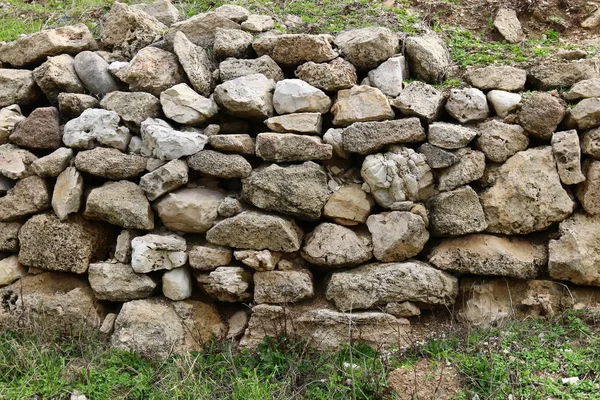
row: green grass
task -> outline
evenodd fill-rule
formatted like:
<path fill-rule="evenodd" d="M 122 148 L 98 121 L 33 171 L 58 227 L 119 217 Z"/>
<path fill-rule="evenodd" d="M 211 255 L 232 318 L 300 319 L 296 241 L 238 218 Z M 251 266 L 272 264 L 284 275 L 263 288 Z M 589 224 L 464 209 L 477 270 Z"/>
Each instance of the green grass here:
<path fill-rule="evenodd" d="M 342 400 L 355 399 L 394 399 L 393 394 L 386 387 L 386 377 L 391 370 L 403 366 L 411 366 L 424 357 L 434 363 L 449 361 L 457 367 L 464 390 L 456 399 L 472 399 L 475 394 L 481 399 L 507 399 L 510 394 L 516 399 L 600 399 L 600 349 L 599 322 L 594 315 L 572 311 L 550 319 L 538 319 L 512 323 L 502 328 L 456 332 L 442 339 L 433 339 L 423 345 L 382 355 L 364 345 L 354 344 L 334 353 L 311 351 L 301 344 L 284 341 L 267 340 L 255 351 L 237 351 L 231 343 L 212 344 L 202 352 L 172 358 L 162 362 L 145 360 L 133 353 L 111 349 L 105 338 L 83 333 L 67 339 L 46 332 L 36 336 L 12 332 L 0 333 L 0 398 L 9 400 L 24 399 L 66 399 L 71 392 L 78 390 L 90 399 L 222 399 L 245 400 L 288 399 Z M 581 380 L 575 385 L 562 384 L 561 378 L 577 377 Z"/>

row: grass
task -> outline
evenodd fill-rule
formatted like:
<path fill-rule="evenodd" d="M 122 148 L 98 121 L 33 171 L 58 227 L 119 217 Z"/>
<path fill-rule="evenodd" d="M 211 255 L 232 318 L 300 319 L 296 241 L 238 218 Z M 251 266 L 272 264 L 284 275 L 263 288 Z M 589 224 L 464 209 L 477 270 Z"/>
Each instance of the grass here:
<path fill-rule="evenodd" d="M 76 389 L 91 399 L 231 399 L 236 400 L 297 399 L 331 400 L 340 399 L 395 399 L 386 386 L 386 375 L 393 369 L 414 364 L 424 358 L 436 363 L 449 361 L 457 367 L 464 390 L 456 399 L 507 399 L 510 394 L 515 399 L 600 399 L 600 338 L 598 317 L 582 311 L 571 311 L 552 318 L 514 322 L 502 328 L 454 333 L 442 339 L 435 339 L 407 350 L 381 354 L 361 344 L 352 344 L 335 353 L 310 351 L 300 343 L 291 343 L 285 340 L 267 340 L 255 351 L 237 351 L 231 343 L 210 344 L 203 352 L 174 357 L 162 362 L 145 360 L 133 353 L 111 349 L 105 339 L 85 332 L 68 339 L 45 332 L 37 336 L 12 332 L 0 333 L 0 398 L 9 400 L 24 399 L 66 399 Z M 561 378 L 579 377 L 576 384 L 563 384 Z"/>

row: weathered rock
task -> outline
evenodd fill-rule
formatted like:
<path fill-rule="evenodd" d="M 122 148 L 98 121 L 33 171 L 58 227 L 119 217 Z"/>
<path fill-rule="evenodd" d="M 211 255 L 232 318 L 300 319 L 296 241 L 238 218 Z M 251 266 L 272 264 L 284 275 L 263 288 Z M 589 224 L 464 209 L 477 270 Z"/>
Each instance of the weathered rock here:
<path fill-rule="evenodd" d="M 44 178 L 53 177 L 57 176 L 68 167 L 73 156 L 73 150 L 64 147 L 58 149 L 50 154 L 34 161 L 31 165 L 31 170 L 37 175 Z"/>
<path fill-rule="evenodd" d="M 253 32 L 264 32 L 273 29 L 275 25 L 275 22 L 271 16 L 267 15 L 263 15 L 251 14 L 245 21 L 241 23 L 241 27 L 244 31 Z"/>
<path fill-rule="evenodd" d="M 427 164 L 433 169 L 437 169 L 444 168 L 448 167 L 458 162 L 462 155 L 458 152 L 454 152 L 440 148 L 429 143 L 424 143 L 416 150 L 425 156 Z"/>
<path fill-rule="evenodd" d="M 321 139 L 317 137 L 304 135 L 299 135 L 288 133 L 259 133 L 256 139 L 256 155 L 266 161 L 281 162 L 299 162 L 313 160 L 323 160 L 332 158 L 332 146 L 328 144 L 323 143 Z"/>
<path fill-rule="evenodd" d="M 544 63 L 532 68 L 528 72 L 528 79 L 534 87 L 540 90 L 547 90 L 564 88 L 568 88 L 580 81 L 591 79 L 600 78 L 600 62 L 596 59 L 592 58 L 588 59 L 566 62 Z"/>
<path fill-rule="evenodd" d="M 581 101 L 574 107 L 570 111 L 570 118 L 577 126 L 581 130 L 588 129 L 600 126 L 600 98 L 589 98 Z"/>
<path fill-rule="evenodd" d="M 138 8 L 131 7 L 122 3 L 116 2 L 108 13 L 103 16 L 102 30 L 100 35 L 102 43 L 115 51 L 119 51 L 125 56 L 130 58 L 142 49 L 148 46 L 160 38 L 160 35 L 165 31 L 167 27 L 155 18 Z"/>
<path fill-rule="evenodd" d="M 495 182 L 481 196 L 481 203 L 485 212 L 489 232 L 508 234 L 524 234 L 545 229 L 553 223 L 561 221 L 570 215 L 573 211 L 575 204 L 562 186 L 556 168 L 551 147 L 545 147 L 535 148 L 520 152 L 508 159 L 497 171 Z"/>
<path fill-rule="evenodd" d="M 193 245 L 189 252 L 189 263 L 192 268 L 203 271 L 210 271 L 222 266 L 227 266 L 231 263 L 232 257 L 232 251 L 230 248 L 216 245 L 209 243 L 205 243 L 203 244 Z"/>
<path fill-rule="evenodd" d="M 478 125 L 479 137 L 477 140 L 477 148 L 483 152 L 488 160 L 498 163 L 502 163 L 515 154 L 520 151 L 526 150 L 529 144 L 529 140 L 523 129 L 518 125 L 510 125 L 497 120 L 491 120 Z"/>
<path fill-rule="evenodd" d="M 379 122 L 356 122 L 343 130 L 342 135 L 343 147 L 345 151 L 362 154 L 371 154 L 381 149 L 390 144 L 416 143 L 426 139 L 425 132 L 418 118 L 413 118 L 415 117 L 396 120 Z"/>
<path fill-rule="evenodd" d="M 74 67 L 78 77 L 89 91 L 94 95 L 103 96 L 111 92 L 120 90 L 119 89 L 117 82 L 108 70 L 109 65 L 102 57 L 95 53 L 90 51 L 85 51 L 76 55 L 74 59 Z"/>
<path fill-rule="evenodd" d="M 61 143 L 61 132 L 59 124 L 59 114 L 57 109 L 53 107 L 41 107 L 34 110 L 27 118 L 16 125 L 9 139 L 12 143 L 25 148 L 48 150 L 54 150 L 60 147 Z"/>
<path fill-rule="evenodd" d="M 52 197 L 52 207 L 56 215 L 62 220 L 67 219 L 70 214 L 77 213 L 80 209 L 83 192 L 83 179 L 78 171 L 73 167 L 69 167 L 62 172 L 57 178 Z"/>
<path fill-rule="evenodd" d="M 489 90 L 493 89 L 507 91 L 522 91 L 526 82 L 527 74 L 525 70 L 509 66 L 486 66 L 488 67 L 476 68 L 471 68 L 467 70 L 465 78 L 468 83 L 477 88 L 483 90 Z"/>
<path fill-rule="evenodd" d="M 576 188 L 575 195 L 576 193 L 577 198 L 586 212 L 593 215 L 600 213 L 600 187 L 599 183 L 600 173 L 600 162 L 593 160 L 587 160 L 583 163 L 582 170 L 585 177 L 585 181 L 579 184 Z"/>
<path fill-rule="evenodd" d="M 117 238 L 115 248 L 114 254 L 114 258 L 118 261 L 122 263 L 127 264 L 131 262 L 131 254 L 132 250 L 131 246 L 131 242 L 135 237 L 139 236 L 139 232 L 135 230 L 125 229 L 120 232 Z"/>
<path fill-rule="evenodd" d="M 598 245 L 595 238 L 600 230 L 600 220 L 598 216 L 587 214 L 583 212 L 578 212 L 559 224 L 559 230 L 560 238 L 549 241 L 549 255 L 548 266 L 551 279 L 563 280 L 583 285 L 600 286 L 600 270 L 598 266 Z"/>
<path fill-rule="evenodd" d="M 384 310 L 385 312 L 394 316 L 398 318 L 417 316 L 421 314 L 421 310 L 417 306 L 410 302 L 407 301 L 399 303 L 389 303 L 385 306 Z"/>
<path fill-rule="evenodd" d="M 433 236 L 455 236 L 484 231 L 488 226 L 483 209 L 476 192 L 469 185 L 452 191 L 444 192 L 425 201 L 425 204 L 429 213 L 430 225 L 430 231 Z"/>
<path fill-rule="evenodd" d="M 217 210 L 219 216 L 228 218 L 238 214 L 244 210 L 244 205 L 237 198 L 228 196 L 222 201 Z"/>
<path fill-rule="evenodd" d="M 478 89 L 472 88 L 467 88 L 465 89 L 450 89 L 450 95 L 445 106 L 447 112 L 461 123 L 464 123 L 483 120 L 487 118 L 489 114 L 489 109 L 486 97 L 484 93 Z"/>
<path fill-rule="evenodd" d="M 314 294 L 312 275 L 309 270 L 292 270 L 290 271 L 270 271 L 256 272 L 253 277 L 254 279 L 254 300 L 257 304 L 268 303 L 291 303 L 311 298 Z"/>
<path fill-rule="evenodd" d="M 568 130 L 570 131 L 555 132 L 552 136 L 551 142 L 553 154 L 561 181 L 564 185 L 570 185 L 580 183 L 586 179 L 581 170 L 581 151 L 579 141 L 579 137 L 576 130 Z"/>
<path fill-rule="evenodd" d="M 64 127 L 64 133 L 62 139 L 66 146 L 79 149 L 91 149 L 97 146 L 98 144 L 116 148 L 122 151 L 125 151 L 130 140 L 131 136 L 127 128 L 118 126 L 120 118 L 117 113 L 110 111 L 98 109 L 87 109 L 79 117 L 69 121 Z"/>
<path fill-rule="evenodd" d="M 157 0 L 151 3 L 142 3 L 131 5 L 130 8 L 142 11 L 153 17 L 168 27 L 179 20 L 180 18 L 179 10 L 172 4 L 170 0 Z"/>
<path fill-rule="evenodd" d="M 391 105 L 402 113 L 402 115 L 410 117 L 412 116 L 427 120 L 428 122 L 432 122 L 437 119 L 443 109 L 444 99 L 443 94 L 432 86 L 419 81 L 415 81 L 408 84 L 399 94 L 395 99 L 391 100 Z"/>
<path fill-rule="evenodd" d="M 34 80 L 32 71 L 28 70 L 4 69 L 0 67 L 0 107 L 4 107 L 16 104 L 22 106 L 30 104 L 38 100 L 41 94 Z"/>
<path fill-rule="evenodd" d="M 225 4 L 215 9 L 215 13 L 216 13 L 235 22 L 240 23 L 248 19 L 250 15 L 250 11 L 243 7 L 238 5 L 229 4 Z"/>
<path fill-rule="evenodd" d="M 517 14 L 515 10 L 506 8 L 500 8 L 497 13 L 494 20 L 494 26 L 507 41 L 511 43 L 518 43 L 524 40 L 525 36 L 522 30 L 520 22 L 517 17 Z"/>
<path fill-rule="evenodd" d="M 432 247 L 426 257 L 431 264 L 440 269 L 465 274 L 505 276 L 527 279 L 534 278 L 540 274 L 546 265 L 548 259 L 545 245 L 519 237 L 508 237 L 483 234 L 476 234 L 457 238 L 445 239 Z"/>
<path fill-rule="evenodd" d="M 388 152 L 366 156 L 361 169 L 361 175 L 378 204 L 383 207 L 395 210 L 402 209 L 407 201 L 421 201 L 435 194 L 433 175 L 423 156 L 409 148 L 398 146 L 391 146 Z"/>
<path fill-rule="evenodd" d="M 142 92 L 137 92 L 133 93 L 127 92 L 114 91 L 106 95 L 100 102 L 100 106 L 105 109 L 116 112 L 127 125 L 132 129 L 138 130 L 142 122 L 148 118 L 155 118 L 160 116 L 161 109 L 159 100 L 151 94 Z"/>
<path fill-rule="evenodd" d="M 249 177 L 242 180 L 242 199 L 259 208 L 291 215 L 305 220 L 318 220 L 329 195 L 329 190 L 327 186 L 327 177 L 323 168 L 317 164 L 309 161 L 299 165 L 281 166 L 274 164 L 253 170 Z"/>
<path fill-rule="evenodd" d="M 600 128 L 596 128 L 588 131 L 583 134 L 581 142 L 581 149 L 583 153 L 595 159 L 600 159 Z"/>
<path fill-rule="evenodd" d="M 48 56 L 54 56 L 65 53 L 70 54 L 76 54 L 85 50 L 95 50 L 97 45 L 91 33 L 86 25 L 81 23 L 74 25 L 45 30 L 24 36 L 12 42 L 5 42 L 0 45 L 0 62 L 12 65 L 14 67 L 20 67 L 38 62 L 43 60 Z"/>
<path fill-rule="evenodd" d="M 516 93 L 512 93 L 498 90 L 491 90 L 487 95 L 487 99 L 489 104 L 494 111 L 498 117 L 503 118 L 510 114 L 513 111 L 517 109 L 519 104 L 521 101 L 521 95 Z"/>
<path fill-rule="evenodd" d="M 338 157 L 346 159 L 350 158 L 351 154 L 343 149 L 343 139 L 342 135 L 344 128 L 329 128 L 323 136 L 323 143 L 331 144 L 333 149 L 333 153 Z"/>
<path fill-rule="evenodd" d="M 560 100 L 547 93 L 537 92 L 527 97 L 523 103 L 517 117 L 521 126 L 533 136 L 540 139 L 549 139 L 565 115 L 565 107 Z"/>
<path fill-rule="evenodd" d="M 399 52 L 400 46 L 399 37 L 387 28 L 381 27 L 368 27 L 370 28 L 353 29 L 344 31 L 336 36 L 334 42 L 341 51 L 345 58 L 357 68 L 363 70 L 375 68 L 381 63 Z"/>
<path fill-rule="evenodd" d="M 323 210 L 323 215 L 334 220 L 336 222 L 343 225 L 356 225 L 359 223 L 364 223 L 369 215 L 374 203 L 372 196 L 362 190 L 360 184 L 349 184 L 342 187 L 331 195 L 328 199 Z"/>
<path fill-rule="evenodd" d="M 211 297 L 219 301 L 228 302 L 238 302 L 249 301 L 253 299 L 252 286 L 252 273 L 241 267 L 219 267 L 207 274 L 198 274 L 197 280 L 201 288 Z"/>
<path fill-rule="evenodd" d="M 302 80 L 298 79 L 284 79 L 276 83 L 273 99 L 273 103 L 275 110 L 278 114 L 284 114 L 306 112 L 327 113 L 331 107 L 332 101 L 325 93 Z"/>
<path fill-rule="evenodd" d="M 284 79 L 284 75 L 281 69 L 273 59 L 266 55 L 255 59 L 243 60 L 230 58 L 221 62 L 219 65 L 220 78 L 223 82 L 239 78 L 243 76 L 258 74 L 261 74 L 272 80 L 277 81 Z"/>
<path fill-rule="evenodd" d="M 442 80 L 451 64 L 450 55 L 442 39 L 434 34 L 429 34 L 423 36 L 409 37 L 405 40 L 406 52 L 411 72 L 420 77 L 428 83 L 436 83 Z"/>
<path fill-rule="evenodd" d="M 37 157 L 32 153 L 10 144 L 0 145 L 0 175 L 10 179 L 21 179 L 33 175 L 31 164 L 37 160 Z"/>
<path fill-rule="evenodd" d="M 208 97 L 213 91 L 215 84 L 212 71 L 216 68 L 204 47 L 197 46 L 193 43 L 181 31 L 175 34 L 173 47 L 179 61 L 195 90 L 203 96 Z"/>
<path fill-rule="evenodd" d="M 169 118 L 179 123 L 195 126 L 205 123 L 217 114 L 218 110 L 216 103 L 212 100 L 198 94 L 185 84 L 179 84 L 162 92 L 160 98 L 160 102 L 165 115 Z"/>
<path fill-rule="evenodd" d="M 321 223 L 310 233 L 306 236 L 304 246 L 301 253 L 303 258 L 313 265 L 329 269 L 353 266 L 361 264 L 371 259 L 373 253 L 371 241 L 366 232 L 354 231 L 345 227 L 331 223 Z"/>
<path fill-rule="evenodd" d="M 417 261 L 410 261 L 401 263 L 378 263 L 365 265 L 346 272 L 334 272 L 331 277 L 326 290 L 326 297 L 334 303 L 339 310 L 346 311 L 360 309 L 367 309 L 393 302 L 410 301 L 435 305 L 439 304 L 446 305 L 453 303 L 458 291 L 458 282 L 456 278 L 444 272 L 435 269 L 423 262 Z"/>
<path fill-rule="evenodd" d="M 244 134 L 228 134 L 226 135 L 218 135 L 210 136 L 208 143 L 216 150 L 223 152 L 236 153 L 246 155 L 255 155 L 255 140 L 250 135 Z"/>
<path fill-rule="evenodd" d="M 23 225 L 19 232 L 20 249 L 19 254 L 19 260 L 23 265 L 48 270 L 71 272 L 82 274 L 87 271 L 90 262 L 101 259 L 105 259 L 109 248 L 115 237 L 112 230 L 108 225 L 100 223 L 93 223 L 84 219 L 77 215 L 63 221 L 51 214 L 41 214 L 32 217 Z"/>
<path fill-rule="evenodd" d="M 176 23 L 171 26 L 165 37 L 167 42 L 172 43 L 177 32 L 181 32 L 194 44 L 205 48 L 212 47 L 214 43 L 216 31 L 220 28 L 227 29 L 240 29 L 240 25 L 229 18 L 231 15 L 225 15 L 220 12 L 206 12 L 194 16 L 185 20 Z"/>
<path fill-rule="evenodd" d="M 1 259 L 0 260 L 0 287 L 10 284 L 16 280 L 26 276 L 28 272 L 28 268 L 20 264 L 16 255 L 14 255 Z"/>
<path fill-rule="evenodd" d="M 63 54 L 55 57 L 49 57 L 47 61 L 33 71 L 33 76 L 37 84 L 50 102 L 54 105 L 58 105 L 58 95 L 63 92 L 74 93 L 85 93 L 85 88 L 78 76 L 75 69 L 73 57 L 67 54 Z"/>
<path fill-rule="evenodd" d="M 128 84 L 130 91 L 135 92 L 139 91 L 150 93 L 158 97 L 161 92 L 175 85 L 183 82 L 184 78 L 183 71 L 175 54 L 160 49 L 155 47 L 145 47 L 138 52 L 127 67 L 120 70 L 116 75 L 120 79 Z"/>
<path fill-rule="evenodd" d="M 208 138 L 204 135 L 193 130 L 186 131 L 173 129 L 169 124 L 162 120 L 158 119 L 146 119 L 141 126 L 142 139 L 143 141 L 142 154 L 154 157 L 160 160 L 172 160 L 197 153 L 202 150 L 207 142 Z"/>
<path fill-rule="evenodd" d="M 116 149 L 110 148 L 98 147 L 92 150 L 84 151 L 79 152 L 75 158 L 75 167 L 80 171 L 96 176 L 112 180 L 118 180 L 131 179 L 139 177 L 145 172 L 146 162 L 146 158 L 136 155 L 131 155 L 125 154 Z"/>
<path fill-rule="evenodd" d="M 162 289 L 164 296 L 172 300 L 183 300 L 192 296 L 192 277 L 189 268 L 185 267 L 181 267 L 166 272 L 162 277 Z"/>
<path fill-rule="evenodd" d="M 322 115 L 318 112 L 303 112 L 272 117 L 266 120 L 265 123 L 269 129 L 275 132 L 287 133 L 288 132 L 294 132 L 306 134 L 321 134 L 322 128 Z"/>
<path fill-rule="evenodd" d="M 145 298 L 151 296 L 157 286 L 156 281 L 147 275 L 135 273 L 130 265 L 125 264 L 104 262 L 105 263 L 94 263 L 90 264 L 88 273 L 89 281 L 95 296 L 100 300 L 117 301 L 122 302 Z"/>
<path fill-rule="evenodd" d="M 214 94 L 214 98 L 218 105 L 231 114 L 238 117 L 253 118 L 267 118 L 273 115 L 273 95 L 272 93 L 275 88 L 275 82 L 261 74 L 253 74 L 244 76 L 227 81 L 216 87 Z"/>
<path fill-rule="evenodd" d="M 176 189 L 188 182 L 188 167 L 186 162 L 181 160 L 173 160 L 140 178 L 140 186 L 144 191 L 149 200 L 155 200 L 163 195 Z"/>
<path fill-rule="evenodd" d="M 301 247 L 303 236 L 303 232 L 292 219 L 253 211 L 247 211 L 226 219 L 215 224 L 206 234 L 206 239 L 210 242 L 218 245 L 239 248 L 259 250 L 267 249 L 273 251 L 291 252 L 298 251 Z"/>
<path fill-rule="evenodd" d="M 350 89 L 342 90 L 338 92 L 338 96 L 330 111 L 334 114 L 333 124 L 337 126 L 347 126 L 355 122 L 377 121 L 378 120 L 392 119 L 395 115 L 385 95 L 378 89 L 368 86 L 355 86 Z"/>
<path fill-rule="evenodd" d="M 317 63 L 310 61 L 299 66 L 295 72 L 296 77 L 305 81 L 311 85 L 325 91 L 338 91 L 344 89 L 348 89 L 355 85 L 357 81 L 357 75 L 355 67 L 350 63 L 342 58 L 337 58 L 327 63 Z"/>
<path fill-rule="evenodd" d="M 36 176 L 31 176 L 18 181 L 13 188 L 10 189 L 4 197 L 0 197 L 0 221 L 13 221 L 25 216 L 31 215 L 44 210 L 50 207 L 50 195 L 48 185 L 43 179 Z"/>
<path fill-rule="evenodd" d="M 268 250 L 235 250 L 233 254 L 235 259 L 252 268 L 257 271 L 271 271 L 276 267 L 282 256 L 282 253 L 276 252 L 272 252 Z"/>
<path fill-rule="evenodd" d="M 22 225 L 21 223 L 17 222 L 0 222 L 0 252 L 18 252 L 19 246 L 18 233 Z"/>
<path fill-rule="evenodd" d="M 405 68 L 405 58 L 402 56 L 396 56 L 390 58 L 381 64 L 375 69 L 369 71 L 368 76 L 370 85 L 379 89 L 386 95 L 392 97 L 396 97 L 401 93 L 403 84 L 402 83 L 404 78 L 408 78 L 403 76 L 403 71 Z"/>
<path fill-rule="evenodd" d="M 103 220 L 115 225 L 130 229 L 150 230 L 154 228 L 154 221 L 153 214 L 148 201 L 143 191 L 139 186 L 132 182 L 126 181 L 121 181 L 117 182 L 108 182 L 98 188 L 92 189 L 88 195 L 84 215 L 86 218 L 99 220 Z"/>
<path fill-rule="evenodd" d="M 430 125 L 429 129 L 428 140 L 433 145 L 447 149 L 458 149 L 467 146 L 477 135 L 477 131 L 463 126 L 442 122 L 437 122 Z"/>
<path fill-rule="evenodd" d="M 99 107 L 99 101 L 93 96 L 83 94 L 61 93 L 58 96 L 58 105 L 61 115 L 68 120 L 79 117 L 85 110 Z"/>
<path fill-rule="evenodd" d="M 470 151 L 461 157 L 459 161 L 452 165 L 444 169 L 438 170 L 438 189 L 441 191 L 445 191 L 452 190 L 476 180 L 480 179 L 484 174 L 485 168 L 486 166 L 484 153 L 477 151 Z"/>
<path fill-rule="evenodd" d="M 235 154 L 226 154 L 211 150 L 204 150 L 195 154 L 188 158 L 188 164 L 190 168 L 203 174 L 219 178 L 244 178 L 250 175 L 252 168 L 249 162 L 242 156 Z"/>
<path fill-rule="evenodd" d="M 600 97 L 600 78 L 593 78 L 580 81 L 576 83 L 572 86 L 568 92 L 563 95 L 566 100 L 571 101 L 576 101 L 588 98 L 593 98 Z"/>
<path fill-rule="evenodd" d="M 237 311 L 228 318 L 227 322 L 228 328 L 227 339 L 239 339 L 243 335 L 246 328 L 248 324 L 249 316 L 247 312 L 243 311 Z"/>
<path fill-rule="evenodd" d="M 21 112 L 19 105 L 16 104 L 6 107 L 0 109 L 0 144 L 6 144 L 10 135 L 17 124 L 25 119 Z"/>
<path fill-rule="evenodd" d="M 183 266 L 187 261 L 186 242 L 183 237 L 173 234 L 162 235 L 154 234 L 147 234 L 147 235 L 135 237 L 131 243 L 132 250 L 131 261 L 131 266 L 136 273 L 146 273 L 159 270 L 171 270 Z"/>
<path fill-rule="evenodd" d="M 163 224 L 170 230 L 178 232 L 190 232 L 203 233 L 207 231 L 212 227 L 218 216 L 217 211 L 218 206 L 225 197 L 225 194 L 219 190 L 200 188 L 184 188 L 167 194 L 156 203 L 156 210 Z"/>
<path fill-rule="evenodd" d="M 429 239 L 429 235 L 423 218 L 410 212 L 391 211 L 393 212 L 378 214 L 369 216 L 366 222 L 368 229 L 372 235 L 373 245 L 373 254 L 378 261 L 385 262 L 393 262 L 402 261 L 415 256 L 421 251 Z"/>
<path fill-rule="evenodd" d="M 218 28 L 215 34 L 215 38 L 213 50 L 215 54 L 218 58 L 223 59 L 230 57 L 235 58 L 247 58 L 251 56 L 252 52 L 252 46 L 253 36 L 246 32 L 236 29 L 224 29 Z"/>
<path fill-rule="evenodd" d="M 337 57 L 338 53 L 331 48 L 331 36 L 327 35 L 292 34 L 274 35 L 265 34 L 254 40 L 253 47 L 256 52 L 259 56 L 268 55 L 277 63 L 286 66 L 292 66 L 311 61 L 319 63 L 329 61 Z"/>

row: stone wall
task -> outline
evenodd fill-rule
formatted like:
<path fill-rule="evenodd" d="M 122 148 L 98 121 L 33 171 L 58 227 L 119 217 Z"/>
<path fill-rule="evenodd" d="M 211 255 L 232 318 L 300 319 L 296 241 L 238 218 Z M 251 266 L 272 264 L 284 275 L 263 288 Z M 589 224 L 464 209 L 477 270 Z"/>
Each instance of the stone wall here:
<path fill-rule="evenodd" d="M 132 6 L 117 3 L 104 18 L 99 40 L 83 25 L 41 31 L 0 47 L 0 323 L 7 327 L 32 323 L 42 317 L 61 326 L 86 324 L 110 335 L 113 345 L 156 357 L 197 348 L 212 337 L 240 340 L 242 346 L 253 347 L 267 335 L 289 334 L 320 348 L 332 348 L 356 338 L 374 345 L 404 345 L 412 325 L 434 310 L 453 310 L 452 316 L 470 324 L 489 325 L 516 316 L 550 314 L 566 307 L 596 306 L 600 274 L 600 110 L 600 60 L 588 59 L 537 66 L 527 71 L 505 65 L 465 70 L 466 87 L 443 91 L 434 87 L 453 67 L 445 44 L 433 34 L 406 38 L 381 27 L 348 30 L 336 36 L 274 33 L 271 17 L 251 14 L 239 6 L 225 6 L 183 21 L 171 4 L 160 0 L 152 5 Z"/>

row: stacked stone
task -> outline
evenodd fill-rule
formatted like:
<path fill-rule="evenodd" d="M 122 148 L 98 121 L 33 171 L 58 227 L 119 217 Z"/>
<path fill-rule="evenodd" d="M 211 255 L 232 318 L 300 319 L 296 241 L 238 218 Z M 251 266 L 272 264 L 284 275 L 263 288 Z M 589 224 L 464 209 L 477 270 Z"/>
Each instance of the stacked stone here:
<path fill-rule="evenodd" d="M 0 322 L 44 314 L 63 321 L 91 324 L 112 335 L 113 345 L 156 357 L 197 348 L 211 337 L 241 339 L 242 346 L 255 346 L 267 335 L 288 334 L 327 349 L 357 338 L 374 345 L 404 344 L 411 318 L 430 308 L 452 306 L 460 294 L 461 317 L 472 323 L 497 322 L 503 299 L 496 286 L 467 277 L 459 286 L 459 276 L 514 277 L 514 287 L 563 287 L 545 278 L 600 287 L 600 198 L 598 187 L 600 168 L 600 79 L 597 59 L 525 70 L 493 66 L 465 71 L 470 87 L 442 92 L 431 85 L 442 80 L 452 62 L 442 41 L 432 33 L 403 40 L 387 28 L 350 29 L 337 35 L 274 34 L 272 19 L 229 4 L 183 21 L 169 1 L 160 1 L 132 7 L 117 2 L 104 19 L 99 43 L 84 25 L 47 30 L 0 45 L 0 209 L 0 287 Z M 558 295 L 543 303 L 524 295 L 519 306 L 550 310 Z M 571 86 L 562 98 L 555 92 L 523 93 L 526 83 L 539 90 Z"/>

